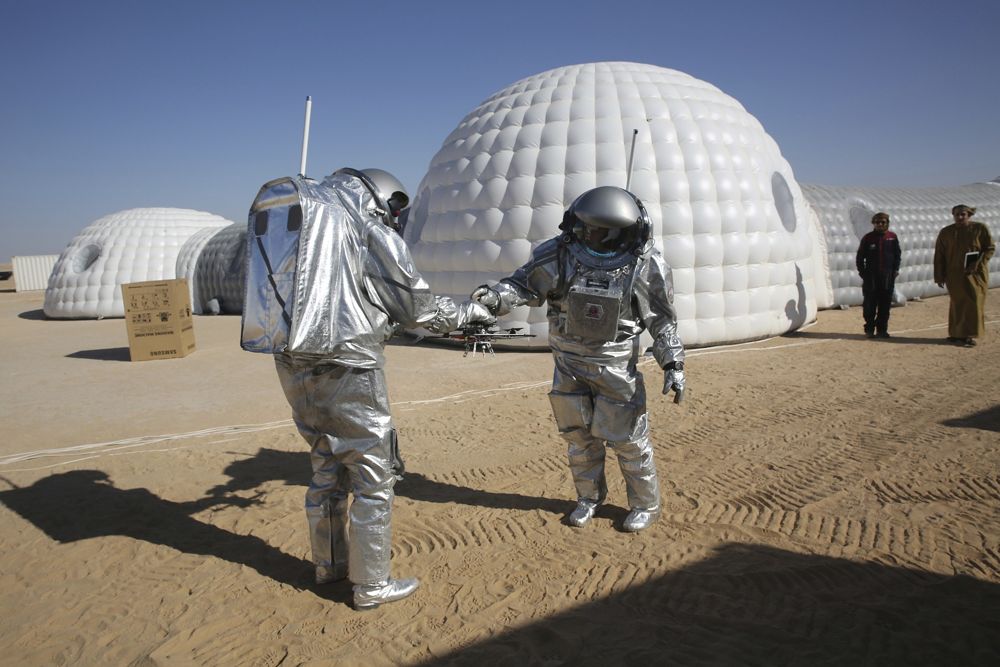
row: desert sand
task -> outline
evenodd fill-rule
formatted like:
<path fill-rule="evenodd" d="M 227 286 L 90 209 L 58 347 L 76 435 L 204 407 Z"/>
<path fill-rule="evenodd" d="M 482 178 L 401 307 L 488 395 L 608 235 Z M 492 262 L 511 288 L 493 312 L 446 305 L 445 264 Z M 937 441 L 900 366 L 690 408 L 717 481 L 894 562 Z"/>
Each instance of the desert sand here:
<path fill-rule="evenodd" d="M 498 352 L 495 357 L 464 358 L 460 349 L 402 340 L 387 347 L 387 376 L 408 473 L 395 491 L 393 574 L 420 577 L 423 585 L 411 598 L 364 613 L 352 610 L 348 583 L 313 585 L 302 501 L 309 474 L 307 450 L 293 427 L 269 357 L 239 350 L 239 317 L 196 317 L 197 352 L 183 359 L 130 363 L 123 320 L 47 321 L 41 314 L 42 294 L 0 292 L 3 434 L 0 464 L 0 665 L 575 665 L 586 664 L 759 665 L 1000 665 L 1000 289 L 986 302 L 989 337 L 972 350 L 945 344 L 948 299 L 940 296 L 894 309 L 887 342 L 861 336 L 861 309 L 821 311 L 817 322 L 798 333 L 760 342 L 690 351 L 687 401 L 678 407 L 659 394 L 661 372 L 644 360 L 664 513 L 659 523 L 636 535 L 619 530 L 627 510 L 620 472 L 609 455 L 610 500 L 584 530 L 566 525 L 574 493 L 546 396 L 553 363 L 546 352 Z"/>

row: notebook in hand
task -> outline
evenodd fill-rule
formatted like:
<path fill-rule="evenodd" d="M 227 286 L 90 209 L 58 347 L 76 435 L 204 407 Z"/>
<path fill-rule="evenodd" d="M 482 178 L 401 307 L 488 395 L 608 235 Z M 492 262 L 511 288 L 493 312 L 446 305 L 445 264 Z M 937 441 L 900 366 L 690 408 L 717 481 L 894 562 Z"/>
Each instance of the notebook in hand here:
<path fill-rule="evenodd" d="M 980 251 L 970 251 L 965 254 L 964 264 L 965 270 L 969 270 L 973 268 L 977 263 L 979 259 L 980 255 Z"/>

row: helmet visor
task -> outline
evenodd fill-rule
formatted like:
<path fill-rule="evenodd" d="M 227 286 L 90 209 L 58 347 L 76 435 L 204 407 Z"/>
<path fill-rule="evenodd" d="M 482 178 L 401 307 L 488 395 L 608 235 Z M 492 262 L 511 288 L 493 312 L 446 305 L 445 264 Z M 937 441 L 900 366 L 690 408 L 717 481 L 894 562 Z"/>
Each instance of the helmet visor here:
<path fill-rule="evenodd" d="M 405 192 L 395 190 L 386 202 L 391 214 L 394 218 L 399 216 L 403 209 L 405 209 L 409 204 L 409 199 Z"/>
<path fill-rule="evenodd" d="M 624 228 L 614 228 L 600 227 L 579 222 L 574 228 L 574 234 L 579 242 L 596 254 L 605 255 L 611 255 L 630 250 L 635 240 L 636 230 L 635 226 Z"/>

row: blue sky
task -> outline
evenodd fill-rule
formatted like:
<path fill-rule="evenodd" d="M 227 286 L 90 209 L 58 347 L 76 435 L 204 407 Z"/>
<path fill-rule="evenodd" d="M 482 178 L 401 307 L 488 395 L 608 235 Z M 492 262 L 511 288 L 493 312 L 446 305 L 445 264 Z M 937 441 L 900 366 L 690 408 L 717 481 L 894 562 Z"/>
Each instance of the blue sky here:
<path fill-rule="evenodd" d="M 98 217 L 127 208 L 157 206 L 199 209 L 241 222 L 261 183 L 298 172 L 305 96 L 314 98 L 308 174 L 319 177 L 343 166 L 377 166 L 394 172 L 413 194 L 441 142 L 463 117 L 491 94 L 523 78 L 559 66 L 598 61 L 632 61 L 677 69 L 713 84 L 742 103 L 777 142 L 800 182 L 830 185 L 949 186 L 1000 177 L 1000 4 L 997 0 L 792 2 L 557 1 L 269 2 L 225 0 L 89 1 L 0 0 L 0 199 L 0 263 L 15 255 L 59 253 L 81 229 Z"/>

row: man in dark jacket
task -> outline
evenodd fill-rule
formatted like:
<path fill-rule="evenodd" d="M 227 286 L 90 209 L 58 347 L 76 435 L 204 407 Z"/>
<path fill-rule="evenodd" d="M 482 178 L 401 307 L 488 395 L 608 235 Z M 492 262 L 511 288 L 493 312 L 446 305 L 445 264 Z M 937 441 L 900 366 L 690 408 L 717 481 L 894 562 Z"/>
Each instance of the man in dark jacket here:
<path fill-rule="evenodd" d="M 901 250 L 898 238 L 894 232 L 888 230 L 890 221 L 887 212 L 877 212 L 872 219 L 873 231 L 866 234 L 862 239 L 856 255 L 856 267 L 862 279 L 864 330 L 867 337 L 889 338 L 888 323 L 895 282 L 901 263 Z"/>

